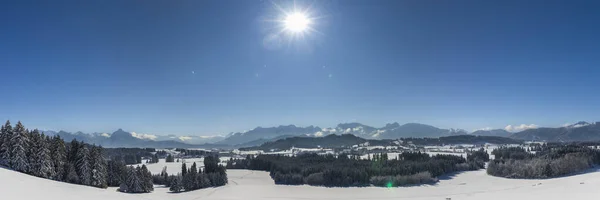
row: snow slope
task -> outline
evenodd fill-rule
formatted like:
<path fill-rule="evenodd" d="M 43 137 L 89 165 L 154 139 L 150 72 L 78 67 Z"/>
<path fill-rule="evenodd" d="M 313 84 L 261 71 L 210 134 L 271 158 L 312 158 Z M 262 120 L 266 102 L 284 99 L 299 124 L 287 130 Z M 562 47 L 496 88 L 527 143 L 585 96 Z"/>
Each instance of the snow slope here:
<path fill-rule="evenodd" d="M 507 179 L 488 176 L 483 170 L 457 174 L 451 179 L 443 179 L 436 185 L 394 188 L 389 189 L 385 188 L 366 187 L 362 188 L 330 188 L 306 186 L 292 186 L 274 185 L 267 172 L 240 170 L 228 170 L 230 183 L 224 187 L 204 189 L 185 193 L 175 194 L 168 193 L 166 188 L 157 187 L 153 193 L 145 194 L 127 194 L 116 192 L 116 188 L 100 189 L 84 186 L 75 185 L 38 178 L 1 168 L 0 173 L 0 191 L 2 199 L 13 200 L 55 199 L 66 200 L 104 200 L 108 199 L 115 200 L 135 199 L 151 200 L 172 199 L 183 200 L 206 199 L 226 199 L 233 200 L 240 199 L 265 200 L 269 199 L 294 200 L 300 199 L 307 200 L 316 199 L 339 200 L 402 199 L 435 200 L 442 200 L 449 197 L 455 200 L 479 200 L 534 199 L 553 200 L 576 199 L 596 199 L 600 194 L 600 172 L 595 171 L 585 174 L 546 180 L 521 180 Z"/>

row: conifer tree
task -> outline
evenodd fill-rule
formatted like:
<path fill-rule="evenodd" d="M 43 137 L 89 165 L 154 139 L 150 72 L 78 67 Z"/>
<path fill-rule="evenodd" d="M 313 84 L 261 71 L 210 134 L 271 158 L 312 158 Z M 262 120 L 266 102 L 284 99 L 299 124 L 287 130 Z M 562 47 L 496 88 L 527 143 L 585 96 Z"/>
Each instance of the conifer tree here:
<path fill-rule="evenodd" d="M 107 187 L 107 174 L 106 161 L 103 156 L 102 153 L 102 148 L 94 145 L 91 150 L 90 153 L 91 168 L 92 172 L 91 177 L 91 185 L 96 187 L 105 188 Z"/>
<path fill-rule="evenodd" d="M 181 175 L 177 175 L 179 176 L 171 176 L 171 182 L 169 190 L 172 192 L 178 193 L 179 192 L 182 190 L 181 181 Z"/>
<path fill-rule="evenodd" d="M 32 154 L 31 156 L 37 160 L 33 160 L 34 165 L 32 166 L 32 170 L 33 174 L 39 177 L 48 178 L 55 176 L 55 170 L 53 164 L 51 160 L 50 153 L 47 140 L 45 135 L 39 133 L 39 132 L 36 128 L 31 135 L 34 139 L 31 141 L 36 141 L 36 144 L 31 144 Z"/>
<path fill-rule="evenodd" d="M 77 158 L 76 163 L 77 173 L 79 176 L 81 183 L 82 184 L 86 185 L 90 185 L 91 183 L 91 169 L 89 159 L 89 151 L 87 147 L 83 146 L 83 147 L 79 149 L 77 154 L 76 157 Z"/>
<path fill-rule="evenodd" d="M 196 163 L 194 162 L 190 168 L 189 173 L 191 174 L 188 176 L 192 177 L 190 179 L 191 183 L 189 183 L 191 188 L 193 189 L 197 189 L 200 188 L 200 183 L 197 177 L 198 176 L 198 172 Z"/>
<path fill-rule="evenodd" d="M 67 182 L 76 184 L 80 184 L 79 176 L 77 174 L 75 168 L 76 168 L 73 164 L 67 163 L 66 163 L 64 168 L 65 170 L 65 177 L 62 179 Z"/>
<path fill-rule="evenodd" d="M 37 150 L 40 148 L 40 137 L 39 132 L 32 131 L 28 131 L 28 148 L 26 149 L 27 161 L 29 166 L 29 170 L 30 174 L 31 174 L 38 177 L 42 177 L 40 170 L 41 166 L 40 158 L 38 158 Z"/>
<path fill-rule="evenodd" d="M 153 190 L 153 184 L 152 175 L 145 165 L 142 165 L 142 166 L 140 170 L 140 176 L 143 182 L 143 188 L 144 192 L 152 192 Z"/>
<path fill-rule="evenodd" d="M 17 171 L 24 172 L 28 172 L 29 168 L 27 156 L 27 152 L 29 140 L 27 131 L 20 121 L 19 121 L 15 127 L 14 132 L 11 139 L 9 144 L 10 146 L 10 157 L 9 162 L 11 168 Z"/>
<path fill-rule="evenodd" d="M 8 162 L 10 159 L 10 147 L 11 149 L 10 142 L 11 137 L 12 139 L 13 130 L 12 125 L 11 127 L 10 121 L 7 120 L 5 124 L 0 130 L 0 165 L 9 166 L 10 163 Z"/>
<path fill-rule="evenodd" d="M 133 193 L 139 193 L 143 192 L 142 184 L 140 179 L 138 175 L 139 167 L 137 169 L 132 167 L 131 165 L 128 169 L 127 176 L 127 185 L 128 191 L 126 192 Z"/>
<path fill-rule="evenodd" d="M 51 159 L 55 172 L 55 176 L 50 178 L 56 180 L 64 180 L 63 177 L 65 177 L 65 168 L 64 168 L 66 161 L 66 147 L 64 141 L 57 135 L 52 138 L 50 154 Z"/>

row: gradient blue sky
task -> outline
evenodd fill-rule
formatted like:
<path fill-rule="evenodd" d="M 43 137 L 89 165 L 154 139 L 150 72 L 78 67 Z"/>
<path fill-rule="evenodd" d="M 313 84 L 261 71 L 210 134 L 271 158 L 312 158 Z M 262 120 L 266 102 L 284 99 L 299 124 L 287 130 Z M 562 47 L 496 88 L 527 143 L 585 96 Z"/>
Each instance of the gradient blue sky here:
<path fill-rule="evenodd" d="M 342 122 L 358 122 L 379 127 L 390 122 L 420 122 L 444 128 L 462 128 L 470 130 L 487 127 L 502 128 L 510 124 L 535 124 L 541 126 L 556 126 L 581 120 L 600 121 L 600 36 L 600 1 L 506 0 L 485 1 L 473 0 L 445 1 L 411 0 L 388 0 L 298 1 L 296 6 L 304 8 L 312 2 L 311 16 L 316 17 L 313 26 L 316 31 L 294 40 L 283 33 L 280 46 L 266 38 L 279 31 L 279 24 L 268 20 L 280 19 L 281 14 L 272 3 L 290 10 L 293 2 L 248 0 L 226 1 L 134 1 L 130 0 L 82 1 L 44 1 L 10 0 L 0 2 L 0 119 L 21 120 L 30 128 L 93 132 L 110 132 L 118 128 L 150 134 L 213 135 L 284 124 L 332 126 Z"/>

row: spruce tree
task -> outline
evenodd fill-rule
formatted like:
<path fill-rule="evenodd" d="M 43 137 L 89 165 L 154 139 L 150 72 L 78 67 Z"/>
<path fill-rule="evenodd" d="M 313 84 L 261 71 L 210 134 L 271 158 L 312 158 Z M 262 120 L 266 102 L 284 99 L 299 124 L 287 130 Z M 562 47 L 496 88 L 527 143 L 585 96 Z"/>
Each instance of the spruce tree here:
<path fill-rule="evenodd" d="M 77 173 L 79 176 L 82 185 L 90 185 L 91 183 L 91 168 L 89 160 L 89 151 L 87 147 L 83 146 L 80 150 L 79 148 L 76 158 L 77 158 L 76 163 Z"/>
<path fill-rule="evenodd" d="M 141 193 L 143 190 L 141 181 L 138 175 L 139 167 L 138 168 L 138 169 L 133 168 L 133 166 L 131 166 L 128 168 L 127 175 L 127 181 L 126 179 L 128 191 L 130 193 Z"/>
<path fill-rule="evenodd" d="M 11 149 L 10 142 L 11 137 L 12 139 L 13 130 L 9 120 L 7 120 L 5 124 L 0 130 L 0 165 L 7 166 L 9 166 L 10 154 L 10 147 Z"/>
<path fill-rule="evenodd" d="M 107 186 L 107 172 L 106 161 L 103 156 L 102 153 L 102 149 L 101 147 L 93 146 L 90 152 L 90 157 L 92 173 L 91 178 L 91 185 L 97 187 L 102 188 L 106 188 Z"/>
<path fill-rule="evenodd" d="M 38 177 L 42 177 L 42 174 L 40 170 L 41 166 L 40 158 L 38 158 L 38 154 L 37 151 L 40 147 L 40 137 L 39 132 L 35 131 L 32 131 L 28 132 L 28 147 L 26 150 L 27 160 L 29 167 L 30 174 Z"/>
<path fill-rule="evenodd" d="M 29 140 L 27 131 L 20 121 L 19 121 L 15 127 L 14 132 L 11 139 L 9 144 L 10 146 L 10 155 L 9 162 L 11 168 L 17 171 L 24 172 L 28 172 L 29 169 L 27 155 L 26 157 Z"/>
<path fill-rule="evenodd" d="M 52 140 L 50 149 L 50 155 L 53 166 L 55 170 L 55 175 L 52 179 L 61 181 L 65 180 L 62 178 L 65 177 L 65 168 L 64 168 L 66 161 L 66 147 L 64 141 L 57 135 L 52 138 Z"/>
<path fill-rule="evenodd" d="M 191 191 L 195 189 L 194 186 L 194 180 L 195 178 L 192 173 L 186 173 L 182 178 L 182 183 L 181 181 L 184 190 L 187 191 Z"/>
<path fill-rule="evenodd" d="M 185 163 L 182 163 L 182 173 L 181 171 L 183 177 L 184 176 L 186 175 L 188 170 Z"/>
<path fill-rule="evenodd" d="M 144 192 L 149 192 L 153 191 L 153 181 L 151 172 L 149 171 L 145 165 L 142 165 L 140 172 L 141 178 L 143 182 L 143 188 Z"/>
<path fill-rule="evenodd" d="M 76 172 L 75 168 L 76 168 L 73 164 L 67 163 L 66 163 L 64 168 L 65 170 L 65 177 L 63 177 L 63 180 L 67 182 L 76 184 L 80 184 L 80 180 L 79 177 Z"/>
<path fill-rule="evenodd" d="M 50 155 L 49 145 L 45 135 L 38 133 L 40 132 L 36 129 L 31 133 L 37 143 L 32 145 L 33 149 L 33 154 L 32 152 L 33 157 L 38 160 L 34 160 L 35 165 L 32 172 L 37 176 L 45 178 L 55 177 L 55 171 Z"/>
<path fill-rule="evenodd" d="M 177 175 L 179 176 L 171 176 L 171 182 L 169 190 L 172 192 L 178 193 L 179 192 L 182 190 L 181 181 L 181 175 Z"/>
<path fill-rule="evenodd" d="M 200 188 L 200 184 L 197 177 L 198 176 L 198 172 L 196 163 L 194 162 L 191 167 L 189 171 L 190 175 L 188 175 L 192 178 L 190 178 L 191 184 L 190 182 L 192 188 L 194 189 L 198 189 Z"/>
<path fill-rule="evenodd" d="M 70 143 L 70 145 L 67 152 L 67 162 L 69 162 L 74 164 L 78 161 L 77 156 L 80 148 L 82 147 L 76 139 L 73 139 Z"/>

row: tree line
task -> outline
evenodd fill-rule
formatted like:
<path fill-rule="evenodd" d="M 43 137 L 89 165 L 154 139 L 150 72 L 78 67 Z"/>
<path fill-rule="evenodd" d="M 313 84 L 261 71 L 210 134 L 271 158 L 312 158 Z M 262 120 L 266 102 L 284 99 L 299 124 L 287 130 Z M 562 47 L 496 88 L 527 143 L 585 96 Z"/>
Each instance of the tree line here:
<path fill-rule="evenodd" d="M 230 159 L 227 163 L 227 168 L 234 169 L 245 169 L 269 171 L 271 177 L 276 184 L 295 185 L 305 184 L 318 186 L 337 187 L 366 186 L 370 185 L 381 186 L 400 186 L 410 184 L 432 183 L 437 181 L 436 177 L 451 172 L 480 169 L 484 167 L 484 161 L 474 159 L 469 161 L 463 157 L 451 155 L 439 155 L 431 156 L 425 153 L 417 152 L 404 152 L 394 159 L 388 159 L 387 154 L 375 154 L 373 158 L 361 159 L 357 156 L 341 155 L 337 156 L 331 155 L 304 154 L 296 156 L 270 155 L 247 156 L 246 159 Z"/>
<path fill-rule="evenodd" d="M 154 148 L 106 148 L 105 150 L 105 154 L 108 159 L 113 160 L 122 160 L 124 161 L 126 165 L 141 164 L 142 162 L 142 158 L 145 157 L 152 157 L 157 154 L 153 154 L 152 151 L 156 150 Z"/>
<path fill-rule="evenodd" d="M 589 148 L 586 146 L 574 144 L 547 144 L 542 145 L 537 145 L 530 148 L 512 147 L 501 147 L 491 152 L 496 157 L 488 164 L 487 173 L 494 176 L 513 178 L 523 178 L 527 179 L 548 178 L 557 177 L 583 171 L 592 167 L 600 163 L 600 150 Z M 535 153 L 530 152 L 535 150 Z"/>
<path fill-rule="evenodd" d="M 210 155 L 215 156 L 215 153 L 208 151 L 202 150 L 186 149 L 180 148 L 176 148 L 175 151 L 177 151 L 181 153 L 183 155 L 193 157 L 209 156 Z"/>
<path fill-rule="evenodd" d="M 109 186 L 119 185 L 126 182 L 127 178 L 136 179 L 140 179 L 143 177 L 138 174 L 130 174 L 125 170 L 119 174 L 114 174 L 113 168 L 127 169 L 122 161 L 107 161 L 104 156 L 104 148 L 75 140 L 67 143 L 58 135 L 51 137 L 42 133 L 36 129 L 31 131 L 25 128 L 20 121 L 13 128 L 9 120 L 4 125 L 0 127 L 0 165 L 20 172 L 39 177 L 59 181 L 102 188 Z M 152 182 L 146 182 L 146 187 L 152 187 Z"/>
<path fill-rule="evenodd" d="M 203 162 L 204 166 L 204 170 L 194 162 L 189 169 L 185 163 L 182 163 L 181 172 L 176 175 L 168 175 L 166 166 L 163 168 L 160 174 L 156 174 L 152 176 L 154 184 L 163 185 L 169 188 L 170 191 L 176 193 L 184 191 L 191 191 L 211 187 L 216 187 L 226 185 L 228 181 L 225 167 L 219 165 L 220 159 L 216 156 L 205 156 Z"/>

